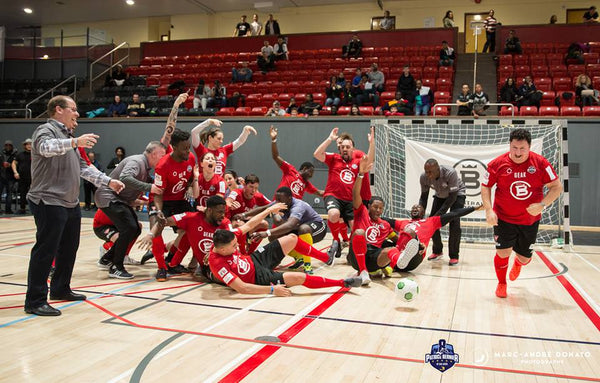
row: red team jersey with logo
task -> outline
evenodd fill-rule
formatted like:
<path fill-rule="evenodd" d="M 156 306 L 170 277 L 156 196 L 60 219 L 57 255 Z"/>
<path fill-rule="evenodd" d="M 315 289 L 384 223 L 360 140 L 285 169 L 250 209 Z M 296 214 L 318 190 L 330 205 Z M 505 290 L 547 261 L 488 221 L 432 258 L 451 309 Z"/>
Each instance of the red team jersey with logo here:
<path fill-rule="evenodd" d="M 430 240 L 435 232 L 442 227 L 441 222 L 440 216 L 435 216 L 424 219 L 416 220 L 395 220 L 394 230 L 398 232 L 403 232 L 405 228 L 409 228 L 416 232 L 418 238 L 421 243 L 427 248 Z M 422 256 L 425 257 L 425 251 Z"/>
<path fill-rule="evenodd" d="M 205 153 L 209 152 L 214 154 L 216 159 L 215 174 L 222 176 L 224 175 L 226 168 L 227 160 L 228 156 L 233 153 L 233 143 L 230 143 L 215 150 L 211 150 L 201 144 L 197 147 L 194 150 L 199 161 Z"/>
<path fill-rule="evenodd" d="M 386 221 L 379 218 L 377 221 L 371 220 L 367 208 L 362 204 L 358 209 L 354 209 L 354 223 L 352 231 L 359 229 L 364 229 L 367 243 L 380 248 L 385 240 L 392 230 L 390 224 Z"/>
<path fill-rule="evenodd" d="M 198 205 L 201 206 L 206 207 L 206 200 L 210 197 L 219 194 L 224 195 L 226 191 L 226 184 L 224 180 L 220 175 L 214 174 L 211 179 L 207 181 L 202 174 L 201 174 L 198 180 L 199 192 L 198 201 Z"/>
<path fill-rule="evenodd" d="M 279 185 L 276 190 L 282 187 L 286 186 L 290 188 L 292 192 L 292 196 L 298 199 L 302 199 L 305 192 L 307 192 L 311 194 L 315 194 L 318 190 L 313 184 L 308 181 L 304 180 L 300 174 L 297 169 L 287 162 L 284 161 L 280 167 L 283 173 L 282 178 Z"/>
<path fill-rule="evenodd" d="M 215 226 L 206 221 L 204 212 L 187 212 L 180 214 L 174 215 L 173 218 L 177 223 L 177 227 L 178 227 L 186 231 L 191 247 L 196 258 L 205 259 L 208 255 L 213 245 L 213 237 L 215 230 L 220 229 L 229 230 L 231 226 L 229 219 L 225 218 L 219 226 Z"/>
<path fill-rule="evenodd" d="M 243 195 L 243 189 L 239 189 L 231 192 L 228 198 L 237 201 L 241 206 L 237 209 L 228 211 L 229 217 L 239 214 L 244 213 L 258 206 L 263 206 L 267 205 L 272 202 L 267 198 L 260 192 L 256 192 L 251 199 L 245 199 Z"/>
<path fill-rule="evenodd" d="M 98 209 L 95 214 L 93 220 L 93 228 L 95 228 L 103 226 L 114 226 L 114 224 L 110 219 L 102 210 Z"/>
<path fill-rule="evenodd" d="M 330 195 L 341 200 L 348 201 L 352 201 L 352 188 L 359 169 L 359 160 L 353 159 L 346 163 L 342 158 L 340 154 L 334 153 L 325 153 L 325 162 L 328 166 L 328 177 L 326 187 L 324 192 L 324 196 Z"/>
<path fill-rule="evenodd" d="M 166 155 L 160 159 L 155 169 L 155 176 L 154 185 L 164 190 L 162 196 L 164 201 L 168 201 L 183 200 L 184 198 L 186 189 L 190 180 L 193 176 L 193 169 L 195 165 L 195 159 L 191 153 L 186 161 L 176 162 L 170 155 Z"/>
<path fill-rule="evenodd" d="M 212 274 L 225 284 L 230 285 L 236 278 L 240 278 L 244 282 L 254 284 L 255 282 L 255 267 L 250 256 L 242 254 L 238 251 L 229 256 L 223 256 L 211 251 L 209 257 L 209 264 Z M 239 242 L 239 237 L 241 233 L 238 229 L 232 230 Z"/>
<path fill-rule="evenodd" d="M 517 164 L 511 160 L 508 153 L 501 155 L 489 163 L 482 185 L 490 188 L 496 184 L 494 200 L 494 209 L 499 219 L 506 222 L 519 225 L 530 225 L 539 220 L 542 215 L 532 216 L 525 210 L 530 204 L 542 202 L 543 196 L 543 186 L 559 178 L 551 164 L 542 156 L 533 152 L 529 152 L 529 157 L 523 164 Z"/>

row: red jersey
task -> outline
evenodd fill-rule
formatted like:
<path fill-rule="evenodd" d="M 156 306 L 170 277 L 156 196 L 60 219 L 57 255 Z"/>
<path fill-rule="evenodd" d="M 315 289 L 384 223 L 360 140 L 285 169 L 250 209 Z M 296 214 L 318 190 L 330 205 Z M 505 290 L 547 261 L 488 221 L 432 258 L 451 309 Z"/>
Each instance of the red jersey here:
<path fill-rule="evenodd" d="M 219 194 L 224 195 L 226 191 L 226 184 L 224 180 L 220 175 L 214 174 L 212 178 L 207 181 L 202 174 L 201 174 L 198 180 L 199 191 L 199 195 L 197 200 L 199 206 L 206 207 L 206 200 L 210 197 Z"/>
<path fill-rule="evenodd" d="M 226 218 L 222 221 L 221 225 L 216 226 L 206 221 L 204 212 L 187 212 L 180 214 L 174 215 L 173 218 L 177 223 L 177 227 L 178 227 L 186 231 L 194 256 L 198 259 L 205 259 L 213 246 L 213 236 L 215 231 L 218 229 L 230 230 L 230 221 Z"/>
<path fill-rule="evenodd" d="M 379 218 L 375 221 L 372 220 L 369 215 L 368 210 L 362 203 L 358 209 L 354 209 L 354 223 L 352 231 L 359 229 L 364 229 L 367 243 L 380 248 L 387 237 L 392 231 L 390 224 L 386 221 Z"/>
<path fill-rule="evenodd" d="M 372 198 L 370 180 L 370 176 L 369 171 L 363 175 L 365 176 L 361 185 L 361 193 L 360 193 L 362 201 L 368 201 Z M 366 155 L 361 150 L 355 149 L 353 153 L 353 159 L 357 159 L 360 164 L 360 160 Z"/>
<path fill-rule="evenodd" d="M 230 285 L 236 278 L 240 278 L 244 282 L 254 284 L 255 282 L 255 268 L 251 256 L 242 254 L 238 250 L 229 256 L 223 256 L 211 251 L 209 257 L 209 266 L 214 276 L 227 285 Z M 237 238 L 239 230 L 235 229 L 233 231 Z"/>
<path fill-rule="evenodd" d="M 178 162 L 173 159 L 171 155 L 164 155 L 159 161 L 155 169 L 155 176 L 154 185 L 164 190 L 162 196 L 164 201 L 184 200 L 184 198 L 186 189 L 193 175 L 193 169 L 195 165 L 195 159 L 191 153 L 186 161 Z"/>
<path fill-rule="evenodd" d="M 95 214 L 93 220 L 93 228 L 97 228 L 103 226 L 114 226 L 114 224 L 108 216 L 100 209 L 98 209 Z"/>
<path fill-rule="evenodd" d="M 508 153 L 501 155 L 489 163 L 482 185 L 490 188 L 496 185 L 493 208 L 499 219 L 509 223 L 520 225 L 530 225 L 539 220 L 542 215 L 532 216 L 525 210 L 530 204 L 542 202 L 543 196 L 543 186 L 559 178 L 551 164 L 541 155 L 530 151 L 528 159 L 523 163 L 517 164 L 511 160 Z"/>
<path fill-rule="evenodd" d="M 313 184 L 303 178 L 294 166 L 284 161 L 280 167 L 283 174 L 279 185 L 276 190 L 280 188 L 285 186 L 290 188 L 292 192 L 292 197 L 299 199 L 302 199 L 305 192 L 307 192 L 311 194 L 315 194 L 318 190 Z"/>
<path fill-rule="evenodd" d="M 251 199 L 246 199 L 243 194 L 243 189 L 239 189 L 231 192 L 228 198 L 237 201 L 241 206 L 237 209 L 228 211 L 229 217 L 239 214 L 244 213 L 258 206 L 263 206 L 267 205 L 272 202 L 267 198 L 260 192 L 256 192 Z"/>
<path fill-rule="evenodd" d="M 427 248 L 430 240 L 435 232 L 442 227 L 441 222 L 440 216 L 433 216 L 426 219 L 414 220 L 395 220 L 394 230 L 398 232 L 403 232 L 405 228 L 411 229 L 417 233 L 417 236 L 420 242 Z M 425 251 L 422 256 L 425 257 Z"/>
<path fill-rule="evenodd" d="M 228 156 L 232 154 L 234 150 L 233 147 L 233 143 L 230 143 L 215 150 L 211 150 L 201 144 L 196 148 L 194 148 L 197 157 L 199 162 L 203 155 L 208 152 L 213 153 L 216 159 L 215 174 L 223 176 L 225 172 L 227 161 Z"/>
<path fill-rule="evenodd" d="M 324 195 L 325 196 L 331 195 L 341 200 L 348 201 L 352 201 L 352 189 L 359 170 L 359 160 L 355 159 L 352 159 L 348 162 L 343 160 L 340 154 L 326 153 L 325 156 L 325 162 L 328 167 L 328 177 Z"/>

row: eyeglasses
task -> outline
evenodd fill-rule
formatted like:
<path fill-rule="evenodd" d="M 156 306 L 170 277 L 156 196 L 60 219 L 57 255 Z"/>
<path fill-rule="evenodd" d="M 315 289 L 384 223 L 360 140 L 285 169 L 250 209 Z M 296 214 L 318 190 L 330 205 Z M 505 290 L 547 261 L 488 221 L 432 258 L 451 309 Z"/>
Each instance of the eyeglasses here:
<path fill-rule="evenodd" d="M 72 107 L 66 106 L 61 108 L 66 109 L 70 109 L 72 112 L 77 113 L 78 111 L 77 107 Z"/>

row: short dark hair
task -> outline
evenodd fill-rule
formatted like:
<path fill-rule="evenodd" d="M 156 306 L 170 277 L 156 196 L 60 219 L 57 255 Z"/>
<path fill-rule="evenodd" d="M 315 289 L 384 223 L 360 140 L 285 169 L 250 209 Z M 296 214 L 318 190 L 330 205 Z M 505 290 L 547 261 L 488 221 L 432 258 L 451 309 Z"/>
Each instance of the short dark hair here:
<path fill-rule="evenodd" d="M 227 244 L 231 242 L 235 237 L 234 233 L 228 230 L 218 229 L 214 232 L 213 239 L 213 243 L 215 247 L 220 247 Z"/>
<path fill-rule="evenodd" d="M 513 130 L 510 134 L 510 138 L 509 142 L 511 142 L 514 140 L 520 141 L 522 140 L 526 140 L 530 146 L 531 144 L 532 139 L 530 131 L 527 130 L 522 128 L 520 128 Z"/>
<path fill-rule="evenodd" d="M 425 165 L 438 165 L 438 164 L 437 160 L 433 158 L 428 158 L 430 159 L 426 160 Z"/>
<path fill-rule="evenodd" d="M 285 186 L 278 188 L 276 191 L 276 193 L 280 193 L 288 197 L 292 197 L 292 192 L 290 188 L 286 186 Z"/>
<path fill-rule="evenodd" d="M 445 39 L 444 41 L 443 39 L 442 44 L 448 44 L 448 43 Z"/>
<path fill-rule="evenodd" d="M 59 106 L 64 109 L 68 107 L 67 101 L 72 99 L 71 98 L 67 96 L 63 95 L 58 95 L 51 98 L 48 103 L 47 108 L 48 115 L 51 117 L 55 115 L 56 111 L 56 106 Z"/>
<path fill-rule="evenodd" d="M 252 173 L 249 173 L 245 178 L 245 182 L 246 184 L 251 183 L 260 183 L 258 176 Z"/>
<path fill-rule="evenodd" d="M 306 161 L 301 164 L 299 168 L 301 170 L 307 168 L 305 169 L 309 169 L 314 168 L 314 164 L 311 162 Z"/>
<path fill-rule="evenodd" d="M 222 196 L 216 195 L 209 197 L 206 202 L 206 206 L 207 208 L 211 208 L 222 205 L 226 205 L 226 201 L 225 200 Z"/>
<path fill-rule="evenodd" d="M 383 201 L 382 197 L 376 196 L 372 196 L 371 199 L 370 199 L 368 204 L 370 205 L 374 202 L 376 201 L 380 201 L 385 204 L 384 199 Z"/>
<path fill-rule="evenodd" d="M 184 131 L 178 128 L 175 128 L 173 133 L 171 137 L 171 145 L 174 146 L 178 145 L 181 142 L 189 140 L 190 136 L 190 132 Z"/>

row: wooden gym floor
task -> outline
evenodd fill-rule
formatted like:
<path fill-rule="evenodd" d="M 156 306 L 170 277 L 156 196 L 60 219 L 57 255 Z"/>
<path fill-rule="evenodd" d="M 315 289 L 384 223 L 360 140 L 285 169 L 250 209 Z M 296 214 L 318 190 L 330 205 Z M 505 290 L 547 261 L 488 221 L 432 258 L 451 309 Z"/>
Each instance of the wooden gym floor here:
<path fill-rule="evenodd" d="M 600 381 L 600 255 L 597 247 L 577 247 L 570 253 L 539 247 L 531 264 L 523 269 L 521 278 L 509 284 L 509 298 L 497 299 L 494 294 L 496 283 L 492 260 L 494 251 L 490 245 L 464 244 L 459 267 L 449 267 L 446 260 L 425 262 L 411 275 L 420 285 L 420 296 L 410 304 L 396 298 L 393 288 L 400 275 L 387 279 L 374 278 L 370 286 L 347 291 L 339 288 L 313 290 L 294 286 L 292 298 L 241 296 L 222 286 L 201 284 L 188 275 L 171 278 L 165 283 L 154 282 L 155 263 L 127 268 L 137 277 L 130 282 L 111 279 L 96 266 L 100 241 L 93 235 L 90 218 L 83 218 L 81 243 L 72 283 L 73 289 L 88 296 L 87 302 L 52 302 L 64 313 L 59 317 L 43 318 L 25 314 L 23 308 L 29 254 L 36 236 L 32 217 L 0 218 L 0 332 L 4 346 L 0 358 L 0 382 L 168 382 L 405 382 L 563 382 Z M 424 363 L 425 355 L 442 338 L 459 354 L 459 363 L 443 373 Z M 344 256 L 331 268 L 316 262 L 316 274 L 336 278 L 352 274 Z M 138 260 L 142 252 L 136 249 L 132 254 Z M 329 238 L 316 246 L 329 246 Z"/>

